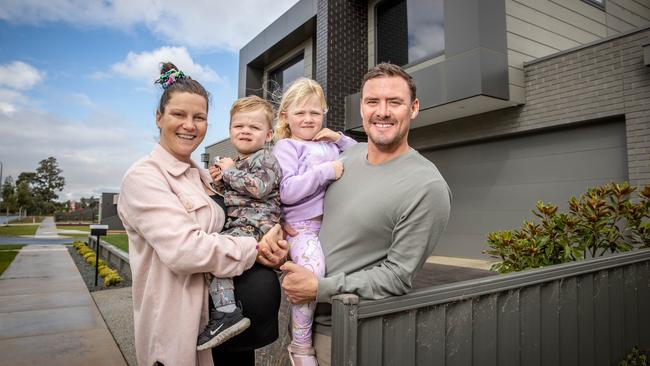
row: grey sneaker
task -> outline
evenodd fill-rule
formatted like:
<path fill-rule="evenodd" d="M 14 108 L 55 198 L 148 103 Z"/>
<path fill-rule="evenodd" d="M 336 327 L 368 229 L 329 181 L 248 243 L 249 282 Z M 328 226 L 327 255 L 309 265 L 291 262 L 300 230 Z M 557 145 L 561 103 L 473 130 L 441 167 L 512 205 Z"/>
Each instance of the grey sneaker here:
<path fill-rule="evenodd" d="M 250 319 L 243 317 L 241 308 L 237 307 L 235 311 L 231 313 L 226 313 L 215 310 L 210 311 L 210 319 L 204 330 L 199 334 L 197 342 L 197 350 L 199 351 L 215 347 L 242 332 L 250 326 Z"/>

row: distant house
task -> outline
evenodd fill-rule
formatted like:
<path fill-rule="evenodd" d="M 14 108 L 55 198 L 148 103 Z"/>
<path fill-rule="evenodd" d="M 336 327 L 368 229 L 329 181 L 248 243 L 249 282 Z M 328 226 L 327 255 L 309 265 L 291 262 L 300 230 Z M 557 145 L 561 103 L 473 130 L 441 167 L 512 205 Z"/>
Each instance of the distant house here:
<path fill-rule="evenodd" d="M 609 0 L 385 0 L 379 1 L 301 0 L 240 50 L 238 96 L 255 94 L 268 99 L 299 76 L 311 77 L 323 85 L 330 108 L 325 120 L 328 127 L 364 139 L 359 110 L 361 78 L 369 67 L 386 60 L 403 66 L 416 80 L 421 110 L 409 133 L 409 144 L 438 166 L 454 194 L 449 226 L 433 254 L 483 259 L 487 232 L 519 227 L 538 199 L 562 205 L 569 197 L 583 193 L 589 187 L 615 181 L 629 181 L 634 185 L 650 184 L 650 51 L 650 6 L 647 1 Z M 227 140 L 207 147 L 206 158 L 213 157 Z"/>
<path fill-rule="evenodd" d="M 102 193 L 100 204 L 99 220 L 101 224 L 108 225 L 110 230 L 124 230 L 124 227 L 118 215 L 117 210 L 117 201 L 120 193 Z"/>

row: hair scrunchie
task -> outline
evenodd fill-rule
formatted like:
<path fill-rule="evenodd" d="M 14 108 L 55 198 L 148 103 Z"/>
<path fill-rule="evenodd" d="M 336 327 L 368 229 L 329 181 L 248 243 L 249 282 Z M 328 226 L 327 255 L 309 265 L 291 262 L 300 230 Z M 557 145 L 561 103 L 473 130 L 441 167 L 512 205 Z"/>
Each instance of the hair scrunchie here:
<path fill-rule="evenodd" d="M 161 88 L 166 89 L 179 79 L 185 78 L 186 76 L 182 71 L 175 69 L 170 69 L 159 77 L 154 83 L 159 83 L 163 87 Z"/>

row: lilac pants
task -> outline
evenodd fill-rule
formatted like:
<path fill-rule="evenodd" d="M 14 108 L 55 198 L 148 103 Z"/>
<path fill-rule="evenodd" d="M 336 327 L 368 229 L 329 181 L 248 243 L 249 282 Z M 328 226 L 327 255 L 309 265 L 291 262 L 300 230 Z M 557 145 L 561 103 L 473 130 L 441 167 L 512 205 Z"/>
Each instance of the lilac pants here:
<path fill-rule="evenodd" d="M 325 272 L 325 262 L 323 252 L 318 238 L 321 222 L 318 220 L 297 221 L 289 224 L 299 233 L 294 237 L 288 237 L 288 241 L 290 245 L 289 253 L 292 261 L 306 268 L 315 274 L 319 278 L 324 276 Z M 304 304 L 296 305 L 291 305 L 292 335 L 292 340 L 291 344 L 297 346 L 306 346 L 310 347 L 312 344 L 312 332 L 313 316 L 316 305 L 316 301 Z"/>

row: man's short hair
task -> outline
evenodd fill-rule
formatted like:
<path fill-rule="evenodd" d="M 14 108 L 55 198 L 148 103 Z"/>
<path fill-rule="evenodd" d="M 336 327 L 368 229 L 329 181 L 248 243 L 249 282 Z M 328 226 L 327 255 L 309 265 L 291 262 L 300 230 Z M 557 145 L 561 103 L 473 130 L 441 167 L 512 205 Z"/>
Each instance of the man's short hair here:
<path fill-rule="evenodd" d="M 263 111 L 267 122 L 270 129 L 273 130 L 273 122 L 274 112 L 271 103 L 257 96 L 253 95 L 251 96 L 243 97 L 236 100 L 233 104 L 230 111 L 230 122 L 232 123 L 233 116 L 237 113 L 244 112 L 251 112 L 259 110 Z"/>
<path fill-rule="evenodd" d="M 415 82 L 411 76 L 399 66 L 394 64 L 388 63 L 381 63 L 369 69 L 367 73 L 364 75 L 362 83 L 361 90 L 363 93 L 363 88 L 368 80 L 384 77 L 400 77 L 406 81 L 410 91 L 411 101 L 412 103 L 416 98 L 416 87 Z"/>

